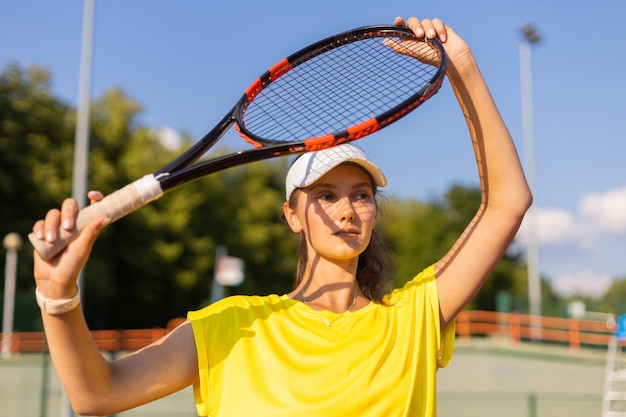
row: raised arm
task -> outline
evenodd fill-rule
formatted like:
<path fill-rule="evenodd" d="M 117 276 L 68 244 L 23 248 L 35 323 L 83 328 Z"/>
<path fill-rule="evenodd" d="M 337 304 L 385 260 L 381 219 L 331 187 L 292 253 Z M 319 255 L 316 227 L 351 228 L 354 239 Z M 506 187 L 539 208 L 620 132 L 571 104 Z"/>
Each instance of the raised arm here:
<path fill-rule="evenodd" d="M 49 314 L 42 310 L 42 317 L 52 361 L 74 409 L 78 414 L 95 415 L 106 415 L 119 412 L 167 395 L 193 383 L 197 377 L 197 364 L 195 346 L 190 325 L 186 322 L 159 341 L 131 355 L 113 362 L 106 361 L 97 348 L 85 321 L 80 306 L 60 314 Z M 40 296 L 50 300 L 71 299 L 77 291 L 76 280 L 88 257 L 101 228 L 107 221 L 106 217 L 93 221 L 61 254 L 46 262 L 35 253 L 34 274 Z M 76 201 L 69 199 L 64 202 L 61 210 L 49 210 L 45 220 L 38 221 L 32 230 L 38 238 L 53 241 L 60 226 L 71 229 L 78 209 Z M 90 194 L 91 199 L 101 199 L 100 193 Z"/>
<path fill-rule="evenodd" d="M 491 95 L 470 49 L 462 39 L 439 19 L 425 20 L 410 18 L 406 23 L 418 36 L 439 37 L 449 57 L 447 75 L 467 123 L 476 159 L 482 194 L 480 206 L 474 218 L 450 250 L 435 266 L 439 291 L 441 320 L 444 325 L 455 317 L 467 304 L 481 287 L 514 238 L 525 213 L 531 205 L 532 199 L 513 141 Z M 398 19 L 395 24 L 404 24 L 403 19 Z"/>

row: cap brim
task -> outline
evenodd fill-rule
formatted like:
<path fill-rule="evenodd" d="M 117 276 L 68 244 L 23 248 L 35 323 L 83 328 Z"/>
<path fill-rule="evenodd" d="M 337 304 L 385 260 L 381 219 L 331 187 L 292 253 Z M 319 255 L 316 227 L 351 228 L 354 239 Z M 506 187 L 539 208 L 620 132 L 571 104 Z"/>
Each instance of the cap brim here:
<path fill-rule="evenodd" d="M 353 145 L 349 144 L 343 144 L 334 147 L 304 154 L 299 157 L 292 165 L 287 175 L 285 187 L 287 201 L 295 189 L 308 187 L 313 184 L 332 169 L 344 163 L 353 163 L 363 168 L 372 178 L 376 187 L 382 187 L 386 186 L 387 182 L 385 175 L 379 167 L 367 157 L 365 153 Z"/>

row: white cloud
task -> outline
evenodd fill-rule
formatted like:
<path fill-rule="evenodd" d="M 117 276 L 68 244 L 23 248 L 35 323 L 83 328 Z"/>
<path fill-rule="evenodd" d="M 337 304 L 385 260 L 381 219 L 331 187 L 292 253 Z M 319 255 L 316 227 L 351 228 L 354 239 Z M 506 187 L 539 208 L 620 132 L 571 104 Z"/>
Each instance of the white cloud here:
<path fill-rule="evenodd" d="M 603 193 L 593 194 L 587 195 L 582 197 L 579 208 L 580 212 L 585 218 L 587 222 L 600 232 L 616 235 L 626 234 L 626 186 L 622 188 L 613 189 Z"/>
<path fill-rule="evenodd" d="M 151 129 L 151 133 L 155 134 L 160 140 L 163 145 L 168 149 L 174 151 L 179 150 L 183 142 L 181 135 L 175 130 L 169 127 L 165 126 Z"/>
<path fill-rule="evenodd" d="M 583 296 L 597 297 L 603 295 L 609 288 L 612 283 L 612 277 L 607 273 L 597 273 L 590 270 L 583 270 L 575 272 L 566 272 L 558 275 L 551 280 L 553 289 L 556 293 L 562 296 L 585 295 Z"/>
<path fill-rule="evenodd" d="M 518 242 L 525 245 L 529 238 L 529 233 L 533 223 L 536 235 L 537 243 L 542 246 L 574 245 L 584 248 L 588 246 L 588 241 L 585 239 L 584 226 L 576 221 L 575 217 L 570 213 L 564 210 L 555 208 L 533 208 L 524 219 L 517 235 Z"/>
<path fill-rule="evenodd" d="M 516 237 L 515 250 L 524 250 L 528 241 L 531 216 L 534 216 L 536 242 L 539 247 L 539 267 L 542 274 L 550 279 L 556 292 L 563 295 L 571 295 L 577 293 L 593 296 L 601 294 L 607 289 L 613 279 L 623 276 L 626 268 L 623 255 L 626 242 L 626 186 L 581 196 L 576 211 L 569 211 L 559 208 L 547 208 L 533 207 L 531 215 L 525 218 Z"/>
<path fill-rule="evenodd" d="M 578 213 L 573 213 L 557 208 L 541 208 L 533 207 L 533 211 L 528 213 L 523 222 L 517 235 L 517 240 L 519 244 L 525 245 L 528 240 L 529 226 L 534 220 L 537 242 L 540 246 L 547 247 L 567 246 L 586 251 L 597 247 L 599 241 L 608 236 L 626 236 L 626 185 L 625 187 L 609 190 L 605 192 L 585 195 L 581 197 L 578 208 Z"/>

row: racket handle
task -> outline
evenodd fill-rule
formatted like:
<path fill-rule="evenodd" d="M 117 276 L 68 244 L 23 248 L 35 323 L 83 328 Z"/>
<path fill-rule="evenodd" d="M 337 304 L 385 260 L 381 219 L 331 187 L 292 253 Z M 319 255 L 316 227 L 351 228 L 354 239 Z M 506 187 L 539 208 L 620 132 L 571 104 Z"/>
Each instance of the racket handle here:
<path fill-rule="evenodd" d="M 111 223 L 159 198 L 163 193 L 160 183 L 153 174 L 149 174 L 120 189 L 105 197 L 101 200 L 82 209 L 77 215 L 75 226 L 72 230 L 59 229 L 57 240 L 53 242 L 49 242 L 36 238 L 32 232 L 28 237 L 35 249 L 44 260 L 49 260 L 60 252 L 75 239 L 86 226 L 94 219 L 101 216 L 109 216 Z"/>

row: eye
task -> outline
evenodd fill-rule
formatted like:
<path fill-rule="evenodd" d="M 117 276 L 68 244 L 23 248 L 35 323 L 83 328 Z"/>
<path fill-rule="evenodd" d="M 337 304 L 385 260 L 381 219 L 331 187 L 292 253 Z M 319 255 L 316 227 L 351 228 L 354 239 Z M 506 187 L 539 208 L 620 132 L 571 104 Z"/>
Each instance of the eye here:
<path fill-rule="evenodd" d="M 355 201 L 371 200 L 373 197 L 373 193 L 369 190 L 360 190 L 355 193 L 353 197 Z"/>
<path fill-rule="evenodd" d="M 333 193 L 325 191 L 318 194 L 317 199 L 321 201 L 327 202 L 331 202 L 335 200 L 335 197 Z"/>

